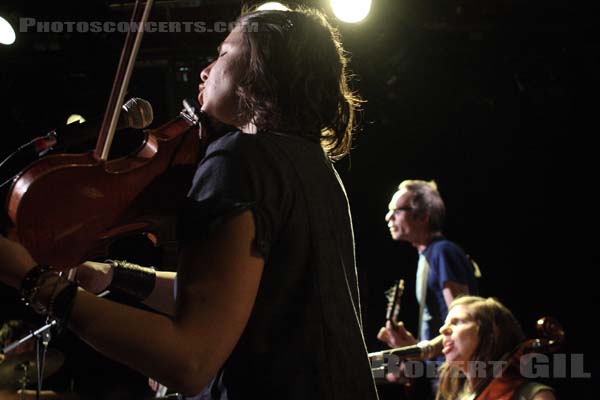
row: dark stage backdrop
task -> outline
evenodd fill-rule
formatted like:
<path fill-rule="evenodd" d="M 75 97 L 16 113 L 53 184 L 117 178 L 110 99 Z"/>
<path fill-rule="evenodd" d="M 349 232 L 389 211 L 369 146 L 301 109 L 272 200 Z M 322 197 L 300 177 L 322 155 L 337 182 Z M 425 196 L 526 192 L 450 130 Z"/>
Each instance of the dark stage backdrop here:
<path fill-rule="evenodd" d="M 460 13 L 453 7 L 437 7 L 429 1 L 426 11 L 413 2 L 375 1 L 370 19 L 357 26 L 342 26 L 342 33 L 352 57 L 351 66 L 357 77 L 354 87 L 366 98 L 362 123 L 352 155 L 336 165 L 347 187 L 353 214 L 367 346 L 371 352 L 384 347 L 374 338 L 385 317 L 385 291 L 395 279 L 403 278 L 407 281 L 402 316 L 413 331 L 418 313 L 413 289 L 417 258 L 414 248 L 391 240 L 384 219 L 389 199 L 400 181 L 412 178 L 435 179 L 447 205 L 446 235 L 461 245 L 479 263 L 483 274 L 480 283 L 482 295 L 497 297 L 514 311 L 529 336 L 535 336 L 534 325 L 539 316 L 555 316 L 564 326 L 567 339 L 564 354 L 584 354 L 584 368 L 593 378 L 556 378 L 551 381 L 563 398 L 591 399 L 599 369 L 596 359 L 594 322 L 600 302 L 594 279 L 598 261 L 595 240 L 597 226 L 596 151 L 592 143 L 597 131 L 597 80 L 599 45 L 589 10 L 576 10 L 558 2 L 488 4 L 488 10 L 465 2 Z M 118 34 L 37 34 L 27 34 L 15 49 L 1 47 L 2 157 L 30 138 L 63 124 L 67 115 L 75 111 L 91 117 L 103 113 L 123 36 Z M 156 34 L 143 44 L 128 95 L 150 99 L 156 114 L 154 127 L 176 115 L 183 97 L 195 96 L 201 67 L 211 59 L 223 34 L 170 35 Z M 232 20 L 240 4 L 206 2 L 207 18 Z M 2 320 L 20 313 L 12 291 L 2 287 L 0 294 Z M 38 15 L 65 21 L 68 11 L 44 10 Z M 92 2 L 102 18 L 112 18 L 101 2 Z M 73 18 L 90 18 L 89 11 L 78 10 Z"/>

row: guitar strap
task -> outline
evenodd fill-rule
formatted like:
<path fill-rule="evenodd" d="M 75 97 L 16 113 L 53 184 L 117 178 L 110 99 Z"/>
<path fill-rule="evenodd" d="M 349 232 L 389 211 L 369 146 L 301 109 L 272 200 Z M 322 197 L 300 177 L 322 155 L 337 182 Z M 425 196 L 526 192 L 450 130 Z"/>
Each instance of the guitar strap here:
<path fill-rule="evenodd" d="M 428 278 L 429 272 L 429 264 L 427 260 L 423 254 L 419 252 L 419 259 L 417 271 L 416 282 L 416 296 L 418 301 L 420 305 L 419 310 L 418 337 L 419 341 L 425 339 L 424 319 L 426 318 L 425 312 L 427 289 Z"/>

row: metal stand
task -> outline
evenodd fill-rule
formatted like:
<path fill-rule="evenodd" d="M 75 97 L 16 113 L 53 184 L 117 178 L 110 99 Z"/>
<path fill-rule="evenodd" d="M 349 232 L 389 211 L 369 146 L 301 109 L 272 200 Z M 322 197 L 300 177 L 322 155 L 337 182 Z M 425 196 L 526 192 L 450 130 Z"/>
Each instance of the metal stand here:
<path fill-rule="evenodd" d="M 51 337 L 51 328 L 57 324 L 56 319 L 47 319 L 45 325 L 38 329 L 8 345 L 1 350 L 2 354 L 8 353 L 27 341 L 34 338 L 36 339 L 36 352 L 37 378 L 36 399 L 39 399 L 40 393 L 42 389 L 42 384 L 44 373 L 44 367 L 46 354 Z M 24 399 L 24 393 L 28 383 L 28 378 L 27 380 L 29 366 L 26 363 L 22 364 L 23 374 L 22 379 L 18 380 L 21 386 L 21 398 Z"/>

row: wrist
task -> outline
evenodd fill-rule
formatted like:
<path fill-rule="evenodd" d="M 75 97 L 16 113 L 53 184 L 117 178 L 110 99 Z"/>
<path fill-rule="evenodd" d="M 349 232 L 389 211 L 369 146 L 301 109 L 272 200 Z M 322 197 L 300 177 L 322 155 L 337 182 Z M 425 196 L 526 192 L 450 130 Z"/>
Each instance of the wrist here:
<path fill-rule="evenodd" d="M 69 281 L 47 265 L 37 265 L 30 269 L 25 275 L 21 283 L 20 290 L 21 299 L 25 305 L 33 309 L 36 313 L 47 316 L 56 321 L 59 333 L 67 325 L 71 310 L 77 290 L 77 285 Z"/>
<path fill-rule="evenodd" d="M 114 290 L 114 287 L 110 288 L 113 284 L 115 273 L 115 266 L 117 262 L 118 261 L 110 260 L 105 260 L 105 265 L 109 266 L 107 268 L 103 270 L 104 281 L 103 282 L 103 289 L 99 291 L 106 290 Z"/>
<path fill-rule="evenodd" d="M 41 264 L 31 267 L 22 278 L 19 287 L 20 300 L 27 306 L 29 306 L 39 313 L 47 313 L 47 308 L 45 303 L 42 299 L 45 288 L 49 287 L 55 276 L 57 276 L 50 266 Z"/>

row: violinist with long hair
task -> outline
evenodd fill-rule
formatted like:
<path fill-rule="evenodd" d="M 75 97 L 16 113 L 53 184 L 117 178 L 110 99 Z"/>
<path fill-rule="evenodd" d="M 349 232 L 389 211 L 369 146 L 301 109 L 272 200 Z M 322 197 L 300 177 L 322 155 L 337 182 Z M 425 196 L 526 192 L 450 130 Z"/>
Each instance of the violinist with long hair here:
<path fill-rule="evenodd" d="M 238 128 L 211 143 L 198 167 L 178 223 L 179 251 L 177 273 L 155 271 L 120 260 L 86 264 L 79 268 L 75 281 L 94 291 L 125 290 L 161 313 L 133 308 L 103 299 L 58 275 L 51 267 L 38 264 L 24 247 L 0 237 L 0 280 L 20 290 L 21 297 L 40 314 L 49 314 L 104 355 L 129 366 L 187 396 L 216 399 L 377 399 L 363 337 L 350 215 L 345 192 L 331 161 L 348 154 L 359 99 L 348 88 L 345 54 L 337 33 L 324 16 L 313 10 L 288 11 L 255 11 L 242 15 L 219 49 L 218 58 L 202 71 L 198 98 L 204 112 L 214 119 Z"/>
<path fill-rule="evenodd" d="M 555 400 L 554 390 L 548 386 L 527 380 L 521 376 L 519 368 L 509 361 L 509 355 L 524 341 L 524 335 L 518 322 L 510 310 L 494 298 L 485 298 L 474 296 L 464 296 L 456 299 L 452 302 L 444 325 L 439 329 L 443 337 L 443 351 L 446 362 L 441 366 L 437 400 L 469 400 L 473 399 L 496 400 Z M 505 362 L 509 367 L 502 369 L 496 367 L 503 365 L 499 361 Z"/>

